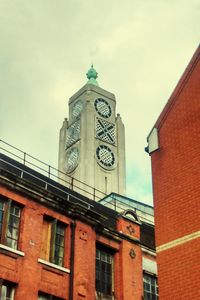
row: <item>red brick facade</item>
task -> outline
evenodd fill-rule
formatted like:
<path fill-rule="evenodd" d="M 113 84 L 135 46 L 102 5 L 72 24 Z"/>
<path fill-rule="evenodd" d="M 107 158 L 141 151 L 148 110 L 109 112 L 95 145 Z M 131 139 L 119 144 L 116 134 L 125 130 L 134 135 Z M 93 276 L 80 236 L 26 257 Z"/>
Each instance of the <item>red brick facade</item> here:
<path fill-rule="evenodd" d="M 158 130 L 159 145 L 159 149 L 151 154 L 153 183 L 155 218 L 156 240 L 158 267 L 159 294 L 161 300 L 200 299 L 200 280 L 199 276 L 200 268 L 200 48 L 199 46 L 190 63 L 155 125 Z"/>
<path fill-rule="evenodd" d="M 143 286 L 142 245 L 140 241 L 140 229 L 141 223 L 135 218 L 131 219 L 107 208 L 83 197 L 73 202 L 73 197 L 82 196 L 74 192 L 71 199 L 64 199 L 58 194 L 40 186 L 40 183 L 30 179 L 24 179 L 12 172 L 0 168 L 0 199 L 10 199 L 21 208 L 19 240 L 17 250 L 13 249 L 0 242 L 0 281 L 14 285 L 15 293 L 13 300 L 36 300 L 41 292 L 52 296 L 47 299 L 72 300 L 96 300 L 95 276 L 96 252 L 97 247 L 109 250 L 113 258 L 112 286 L 113 293 L 111 298 L 100 298 L 102 299 L 125 300 L 141 300 L 143 296 Z M 64 248 L 64 258 L 62 267 L 43 258 L 48 250 L 43 245 L 48 239 L 50 227 L 46 228 L 48 221 L 53 224 L 53 219 L 65 225 Z M 45 180 L 49 181 L 43 177 L 41 183 Z M 62 187 L 56 183 L 59 188 Z"/>

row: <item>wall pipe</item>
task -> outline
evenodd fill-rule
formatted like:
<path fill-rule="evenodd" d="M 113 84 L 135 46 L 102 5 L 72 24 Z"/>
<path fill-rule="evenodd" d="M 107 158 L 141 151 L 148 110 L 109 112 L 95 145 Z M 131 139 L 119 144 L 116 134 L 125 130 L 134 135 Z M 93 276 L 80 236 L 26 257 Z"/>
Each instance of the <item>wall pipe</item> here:
<path fill-rule="evenodd" d="M 70 274 L 69 291 L 69 300 L 73 300 L 73 296 L 74 288 L 73 289 L 74 281 L 74 264 L 75 248 L 75 236 L 76 222 L 74 221 L 73 223 L 72 221 L 70 225 L 71 229 L 71 242 L 70 259 Z"/>

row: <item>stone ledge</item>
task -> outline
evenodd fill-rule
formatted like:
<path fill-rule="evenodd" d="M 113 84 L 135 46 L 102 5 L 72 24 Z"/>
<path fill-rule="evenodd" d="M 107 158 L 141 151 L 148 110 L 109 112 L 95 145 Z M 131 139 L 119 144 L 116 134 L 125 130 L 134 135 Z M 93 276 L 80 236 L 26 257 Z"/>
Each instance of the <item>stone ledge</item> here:
<path fill-rule="evenodd" d="M 2 248 L 2 250 L 6 250 L 4 252 L 4 254 L 12 253 L 15 254 L 19 256 L 23 256 L 24 257 L 25 256 L 24 252 L 14 249 L 2 244 L 0 244 L 0 252 Z"/>
<path fill-rule="evenodd" d="M 70 273 L 70 270 L 66 268 L 60 266 L 45 260 L 39 258 L 38 261 L 40 263 L 49 267 L 51 267 L 58 270 L 62 271 L 66 273 Z"/>

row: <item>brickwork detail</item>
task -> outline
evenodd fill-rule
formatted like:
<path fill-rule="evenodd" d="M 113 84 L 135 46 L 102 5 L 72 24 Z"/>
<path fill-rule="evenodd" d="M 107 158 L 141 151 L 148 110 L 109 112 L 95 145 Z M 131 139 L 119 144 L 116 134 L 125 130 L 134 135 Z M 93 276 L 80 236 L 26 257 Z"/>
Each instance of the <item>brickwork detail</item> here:
<path fill-rule="evenodd" d="M 79 231 L 79 236 L 81 240 L 86 241 L 87 241 L 87 232 L 81 229 Z"/>

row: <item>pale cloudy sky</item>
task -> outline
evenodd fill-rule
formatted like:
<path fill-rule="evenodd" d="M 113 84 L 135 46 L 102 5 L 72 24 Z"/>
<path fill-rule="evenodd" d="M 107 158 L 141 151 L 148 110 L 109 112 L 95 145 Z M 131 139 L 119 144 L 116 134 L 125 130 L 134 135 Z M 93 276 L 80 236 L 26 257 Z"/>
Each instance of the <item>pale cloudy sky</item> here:
<path fill-rule="evenodd" d="M 200 31 L 200 0 L 194 0 L 118 0 L 56 0 L 0 0 L 0 138 L 52 165 L 57 167 L 58 147 L 58 134 L 64 118 L 68 115 L 67 102 L 70 96 L 86 83 L 85 75 L 92 61 L 99 74 L 98 82 L 101 87 L 115 94 L 117 101 L 117 111 L 121 114 L 126 130 L 127 184 L 127 195 L 137 200 L 152 204 L 150 159 L 144 151 L 146 144 L 146 138 L 192 56 L 199 43 Z"/>

